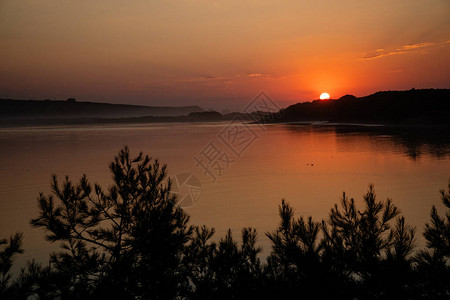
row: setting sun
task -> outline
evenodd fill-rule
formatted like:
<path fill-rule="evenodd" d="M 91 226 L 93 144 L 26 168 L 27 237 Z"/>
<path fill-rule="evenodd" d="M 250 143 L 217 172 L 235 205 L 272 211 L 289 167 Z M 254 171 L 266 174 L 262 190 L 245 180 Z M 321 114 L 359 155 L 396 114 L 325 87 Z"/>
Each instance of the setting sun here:
<path fill-rule="evenodd" d="M 320 96 L 320 100 L 325 100 L 330 99 L 330 95 L 327 93 L 322 93 Z"/>

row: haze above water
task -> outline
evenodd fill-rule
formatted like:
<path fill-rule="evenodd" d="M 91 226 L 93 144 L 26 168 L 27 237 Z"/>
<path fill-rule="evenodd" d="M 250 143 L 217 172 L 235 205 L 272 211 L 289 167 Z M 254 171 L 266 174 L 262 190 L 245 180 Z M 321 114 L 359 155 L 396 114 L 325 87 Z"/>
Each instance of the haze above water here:
<path fill-rule="evenodd" d="M 196 176 L 201 180 L 202 194 L 196 205 L 186 209 L 191 216 L 191 224 L 212 226 L 216 228 L 216 239 L 222 238 L 228 228 L 232 229 L 235 236 L 239 238 L 241 227 L 251 226 L 257 229 L 264 256 L 270 252 L 270 245 L 264 233 L 275 229 L 278 223 L 277 207 L 283 197 L 296 209 L 296 215 L 312 216 L 316 219 L 327 218 L 330 208 L 340 200 L 343 190 L 360 204 L 369 183 L 373 182 L 379 199 L 392 198 L 410 224 L 417 226 L 418 246 L 423 246 L 422 232 L 424 224 L 429 220 L 429 212 L 433 204 L 441 208 L 439 190 L 446 188 L 450 175 L 450 148 L 447 134 L 439 135 L 430 129 L 413 134 L 407 130 L 387 130 L 382 127 L 368 127 L 364 130 L 346 127 L 299 125 L 273 125 L 262 127 L 258 125 L 240 125 L 241 129 L 253 132 L 254 140 L 245 144 L 247 148 L 238 156 L 220 140 L 220 136 L 230 123 L 209 123 L 205 124 L 157 124 L 33 128 L 0 128 L 0 230 L 2 238 L 21 230 L 25 235 L 25 254 L 19 257 L 17 265 L 23 265 L 26 260 L 34 258 L 41 262 L 48 262 L 48 253 L 59 248 L 44 241 L 44 231 L 29 226 L 29 220 L 38 215 L 37 200 L 40 191 L 49 194 L 51 174 L 57 174 L 62 182 L 64 174 L 77 181 L 84 172 L 92 182 L 97 182 L 105 187 L 111 184 L 111 177 L 108 166 L 114 155 L 126 144 L 134 154 L 142 151 L 168 164 L 169 176 L 187 172 Z M 218 175 L 215 182 L 197 166 L 194 158 L 211 143 L 226 153 L 233 162 Z"/>

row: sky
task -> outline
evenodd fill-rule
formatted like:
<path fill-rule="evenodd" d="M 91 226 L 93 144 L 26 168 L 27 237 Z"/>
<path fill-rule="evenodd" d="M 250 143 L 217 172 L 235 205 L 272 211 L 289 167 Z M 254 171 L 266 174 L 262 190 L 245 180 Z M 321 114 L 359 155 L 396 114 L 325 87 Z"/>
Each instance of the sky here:
<path fill-rule="evenodd" d="M 317 99 L 322 92 L 328 92 L 333 99 L 348 94 L 363 96 L 382 90 L 401 90 L 415 88 L 450 88 L 450 0 L 313 0 L 119 0 L 0 0 L 0 98 L 27 99 L 65 99 L 72 97 L 80 101 L 88 101 L 165 106 L 199 105 L 204 108 L 238 110 L 246 106 L 260 91 L 264 91 L 282 107 L 295 103 Z"/>

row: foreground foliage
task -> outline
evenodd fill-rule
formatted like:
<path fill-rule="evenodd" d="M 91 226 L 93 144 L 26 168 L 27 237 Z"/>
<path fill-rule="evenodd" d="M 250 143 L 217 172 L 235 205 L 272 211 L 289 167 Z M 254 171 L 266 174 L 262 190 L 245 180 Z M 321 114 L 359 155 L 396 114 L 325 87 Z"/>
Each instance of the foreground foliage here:
<path fill-rule="evenodd" d="M 142 154 L 132 158 L 126 146 L 109 166 L 113 176 L 113 185 L 106 190 L 96 184 L 92 185 L 84 175 L 76 185 L 67 178 L 60 184 L 55 175 L 52 180 L 52 196 L 39 195 L 39 216 L 30 222 L 35 227 L 45 229 L 47 241 L 61 243 L 61 252 L 51 254 L 49 266 L 42 266 L 32 261 L 23 269 L 15 280 L 11 279 L 10 271 L 15 255 L 22 253 L 22 234 L 17 234 L 0 242 L 0 299 L 26 299 L 31 296 L 41 299 L 94 299 L 109 298 L 132 299 L 199 299 L 286 298 L 303 296 L 316 299 L 337 298 L 343 299 L 446 298 L 450 293 L 450 183 L 447 192 L 441 191 L 442 202 L 448 211 L 441 217 L 434 206 L 431 211 L 431 222 L 425 226 L 424 236 L 427 241 L 427 249 L 414 252 L 415 229 L 410 227 L 391 200 L 378 201 L 372 184 L 364 196 L 361 208 L 344 193 L 339 204 L 332 208 L 326 221 L 320 221 L 302 217 L 295 218 L 294 209 L 283 199 L 279 207 L 280 223 L 273 233 L 266 233 L 272 244 L 272 251 L 263 264 L 258 257 L 261 250 L 257 245 L 257 231 L 252 228 L 243 228 L 239 242 L 234 239 L 230 230 L 221 240 L 214 242 L 214 228 L 189 226 L 189 216 L 177 205 L 175 195 L 170 192 L 171 181 L 166 178 L 166 166 Z"/>

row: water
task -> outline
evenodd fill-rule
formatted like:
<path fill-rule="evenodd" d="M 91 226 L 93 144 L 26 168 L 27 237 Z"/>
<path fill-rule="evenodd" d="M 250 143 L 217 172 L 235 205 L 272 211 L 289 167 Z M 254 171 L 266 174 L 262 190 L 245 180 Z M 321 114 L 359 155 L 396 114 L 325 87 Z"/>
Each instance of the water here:
<path fill-rule="evenodd" d="M 241 227 L 252 226 L 258 230 L 260 245 L 264 248 L 263 256 L 270 252 L 270 244 L 264 233 L 274 230 L 278 223 L 277 207 L 283 197 L 296 209 L 296 215 L 312 216 L 316 219 L 326 218 L 332 205 L 338 202 L 343 190 L 360 203 L 369 183 L 374 183 L 379 199 L 392 198 L 409 223 L 417 227 L 417 242 L 419 246 L 425 245 L 421 235 L 432 205 L 436 205 L 441 209 L 439 190 L 446 188 L 450 175 L 450 150 L 447 131 L 439 133 L 436 129 L 416 130 L 388 130 L 383 127 L 366 128 L 298 125 L 274 125 L 262 127 L 255 125 L 241 125 L 237 128 L 247 133 L 247 139 L 241 139 L 239 145 L 226 141 L 240 156 L 233 152 L 219 136 L 226 137 L 228 123 L 210 123 L 206 124 L 153 124 L 26 128 L 0 128 L 0 232 L 2 238 L 18 231 L 25 232 L 24 254 L 18 258 L 18 266 L 23 265 L 26 260 L 34 258 L 41 262 L 46 262 L 50 252 L 58 249 L 58 245 L 51 245 L 45 241 L 43 230 L 30 228 L 29 220 L 38 215 L 37 200 L 39 192 L 48 193 L 51 174 L 57 174 L 62 181 L 64 174 L 77 181 L 84 172 L 91 181 L 107 187 L 111 181 L 108 165 L 112 158 L 124 145 L 128 145 L 133 154 L 142 151 L 167 164 L 171 177 L 181 172 L 192 174 L 201 181 L 202 194 L 195 206 L 186 209 L 191 216 L 191 224 L 204 225 L 216 227 L 216 239 L 222 237 L 228 228 L 232 229 L 235 237 L 239 238 Z M 201 157 L 201 151 L 211 143 L 234 160 L 217 175 L 215 182 L 196 165 L 194 156 Z"/>

